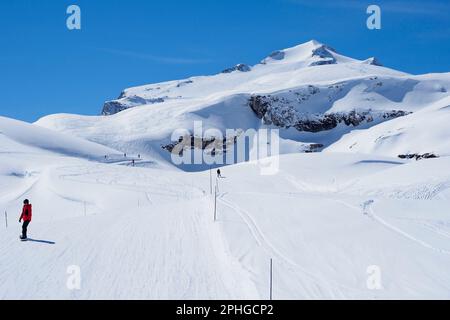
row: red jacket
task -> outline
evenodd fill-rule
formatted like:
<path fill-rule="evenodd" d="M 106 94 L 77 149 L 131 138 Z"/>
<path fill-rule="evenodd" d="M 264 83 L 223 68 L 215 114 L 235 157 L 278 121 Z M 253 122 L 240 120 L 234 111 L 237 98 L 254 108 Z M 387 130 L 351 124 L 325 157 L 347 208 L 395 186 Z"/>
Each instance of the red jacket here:
<path fill-rule="evenodd" d="M 31 221 L 32 219 L 32 205 L 30 204 L 25 204 L 23 207 L 22 213 L 20 219 L 24 221 Z"/>

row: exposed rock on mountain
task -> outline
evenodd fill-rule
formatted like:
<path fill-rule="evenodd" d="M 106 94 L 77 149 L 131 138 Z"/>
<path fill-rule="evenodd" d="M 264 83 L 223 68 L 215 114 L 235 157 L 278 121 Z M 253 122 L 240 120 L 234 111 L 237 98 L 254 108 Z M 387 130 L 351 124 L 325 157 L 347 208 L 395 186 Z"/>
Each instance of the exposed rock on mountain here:
<path fill-rule="evenodd" d="M 368 59 L 363 62 L 365 63 L 376 66 L 383 66 L 381 62 L 376 58 L 374 57 L 372 57 Z"/>
<path fill-rule="evenodd" d="M 279 61 L 284 59 L 286 55 L 284 51 L 280 50 L 278 50 L 273 52 L 268 56 L 268 57 L 261 61 L 261 64 L 265 64 L 269 62 L 271 61 L 269 60 L 274 60 Z"/>
<path fill-rule="evenodd" d="M 374 118 L 388 120 L 407 115 L 409 112 L 399 110 L 385 111 L 372 111 L 374 110 L 360 111 L 352 110 L 348 112 L 317 114 L 306 114 L 297 110 L 284 100 L 280 100 L 278 97 L 266 96 L 252 96 L 249 100 L 249 106 L 254 111 L 258 118 L 262 119 L 265 125 L 274 125 L 281 128 L 286 128 L 295 127 L 298 131 L 315 132 L 319 132 L 333 129 L 342 123 L 346 125 L 355 127 L 364 122 L 369 123 L 374 121 Z"/>
<path fill-rule="evenodd" d="M 251 71 L 251 67 L 245 64 L 239 64 L 233 67 L 229 68 L 228 68 L 222 71 L 222 73 L 231 73 L 237 71 L 243 72 L 247 72 Z"/>
<path fill-rule="evenodd" d="M 409 154 L 399 155 L 398 157 L 401 159 L 413 159 L 417 160 L 428 159 L 432 159 L 440 157 L 432 153 L 426 153 L 424 154 Z"/>
<path fill-rule="evenodd" d="M 102 115 L 112 115 L 120 112 L 127 109 L 138 106 L 159 103 L 163 103 L 165 100 L 161 97 L 162 98 L 145 99 L 139 96 L 129 96 L 131 97 L 126 97 L 116 100 L 105 102 L 102 112 Z"/>
<path fill-rule="evenodd" d="M 320 60 L 310 63 L 310 66 L 326 65 L 330 64 L 334 64 L 338 63 L 333 53 L 336 53 L 335 50 L 330 47 L 325 45 L 321 45 L 313 50 L 312 53 L 312 57 L 316 57 L 320 58 Z"/>

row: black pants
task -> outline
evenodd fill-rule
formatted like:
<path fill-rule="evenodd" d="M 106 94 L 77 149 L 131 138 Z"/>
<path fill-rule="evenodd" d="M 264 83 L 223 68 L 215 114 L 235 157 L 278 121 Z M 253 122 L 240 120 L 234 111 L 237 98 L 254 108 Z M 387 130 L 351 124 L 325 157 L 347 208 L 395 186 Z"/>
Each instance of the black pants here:
<path fill-rule="evenodd" d="M 30 221 L 24 221 L 22 227 L 22 238 L 26 239 L 27 237 L 27 230 L 28 226 L 30 223 Z"/>

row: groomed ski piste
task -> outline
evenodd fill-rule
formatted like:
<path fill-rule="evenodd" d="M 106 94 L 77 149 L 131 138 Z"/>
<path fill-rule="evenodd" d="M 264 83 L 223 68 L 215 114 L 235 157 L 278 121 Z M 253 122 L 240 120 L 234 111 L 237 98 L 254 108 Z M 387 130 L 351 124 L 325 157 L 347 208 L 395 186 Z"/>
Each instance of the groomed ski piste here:
<path fill-rule="evenodd" d="M 8 228 L 2 224 L 0 247 L 0 299 L 267 299 L 269 292 L 269 261 L 273 258 L 273 295 L 275 299 L 448 299 L 450 295 L 450 202 L 450 157 L 420 161 L 342 153 L 292 154 L 280 156 L 280 170 L 276 175 L 262 176 L 259 163 L 242 163 L 222 169 L 226 178 L 218 180 L 217 222 L 214 222 L 214 198 L 210 193 L 210 171 L 189 173 L 157 166 L 134 167 L 122 165 L 120 153 L 96 144 L 10 119 L 0 118 L 1 127 L 0 182 L 0 206 L 8 213 Z M 34 207 L 34 220 L 30 226 L 28 243 L 18 241 L 20 226 L 17 221 L 24 197 L 31 199 Z M 67 283 L 71 266 L 78 266 L 81 273 L 80 290 L 69 290 Z M 381 288 L 372 291 L 367 283 L 372 265 L 381 271 Z M 103 163 L 102 156 L 106 152 L 118 162 Z"/>
<path fill-rule="evenodd" d="M 255 66 L 219 74 L 126 89 L 118 100 L 105 104 L 107 116 L 49 115 L 32 124 L 0 117 L 0 299 L 270 299 L 270 260 L 273 264 L 273 299 L 450 299 L 450 281 L 450 73 L 411 75 L 380 66 L 375 59 L 360 61 L 337 54 L 333 49 L 316 41 L 311 41 L 296 47 L 276 52 Z M 195 121 L 204 124 L 204 129 L 280 129 L 280 156 L 262 161 L 244 162 L 221 168 L 223 179 L 216 179 L 215 168 L 172 165 L 170 152 L 161 147 L 170 143 L 172 133 L 180 127 L 192 131 Z M 334 128 L 318 127 L 319 133 L 294 129 L 295 124 L 308 124 L 330 116 L 353 115 L 351 126 L 340 123 Z M 18 221 L 24 198 L 33 204 L 33 219 L 28 230 L 28 242 L 19 241 L 21 226 Z M 269 98 L 266 110 L 249 108 L 249 100 L 256 96 Z M 319 153 L 301 153 L 312 143 L 324 145 Z M 262 174 L 267 163 L 279 164 L 273 175 Z M 359 123 L 358 113 L 370 119 Z M 426 154 L 437 158 L 414 160 Z M 218 187 L 217 198 L 210 191 Z"/>

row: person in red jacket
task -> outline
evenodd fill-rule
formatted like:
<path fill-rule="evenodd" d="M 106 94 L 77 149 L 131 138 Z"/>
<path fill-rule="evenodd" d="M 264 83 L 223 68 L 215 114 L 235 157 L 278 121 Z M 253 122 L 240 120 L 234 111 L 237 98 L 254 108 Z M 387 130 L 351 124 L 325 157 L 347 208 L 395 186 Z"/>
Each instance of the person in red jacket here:
<path fill-rule="evenodd" d="M 21 223 L 23 219 L 22 232 L 22 236 L 20 237 L 23 241 L 27 239 L 27 229 L 32 219 L 32 205 L 30 204 L 28 199 L 27 199 L 23 202 L 24 204 L 21 216 L 20 215 L 19 223 Z"/>

